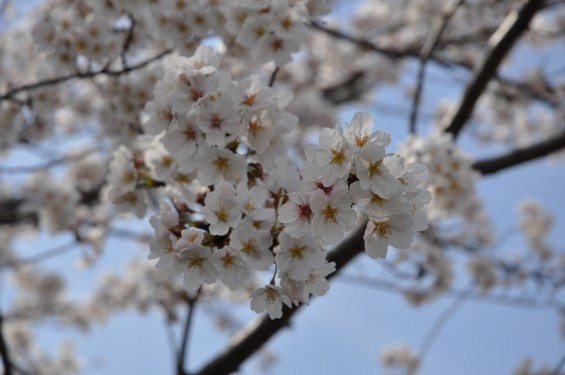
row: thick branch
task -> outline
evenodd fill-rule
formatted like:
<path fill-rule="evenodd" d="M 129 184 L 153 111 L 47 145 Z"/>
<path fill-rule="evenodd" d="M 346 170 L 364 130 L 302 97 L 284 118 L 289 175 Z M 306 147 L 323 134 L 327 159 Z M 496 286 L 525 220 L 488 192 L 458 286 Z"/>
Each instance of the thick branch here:
<path fill-rule="evenodd" d="M 531 146 L 516 149 L 506 154 L 488 159 L 476 161 L 473 166 L 474 169 L 478 171 L 483 175 L 495 173 L 507 168 L 511 167 L 546 156 L 551 153 L 565 148 L 565 130 L 557 136 L 533 145 Z"/>
<path fill-rule="evenodd" d="M 386 56 L 392 59 L 417 58 L 421 57 L 421 51 L 414 48 L 399 49 L 380 46 L 366 39 L 354 36 L 341 31 L 330 28 L 318 23 L 312 23 L 311 27 L 328 35 L 334 38 L 347 41 L 363 49 Z M 359 98 L 363 92 L 370 88 L 365 85 L 358 83 L 364 78 L 366 73 L 362 70 L 351 73 L 350 78 L 335 86 L 330 89 L 324 89 L 323 94 L 325 98 L 333 103 L 342 103 Z M 521 82 L 510 79 L 495 74 L 492 78 L 497 80 L 502 87 L 508 86 L 519 90 L 531 98 L 542 101 L 552 107 L 557 106 L 560 102 L 556 95 L 558 88 L 547 84 L 542 87 L 534 87 L 526 82 Z M 431 54 L 428 59 L 443 67 L 457 67 L 469 70 L 473 70 L 473 64 L 465 60 L 457 60 L 451 57 L 447 57 L 441 54 Z M 458 40 L 464 41 L 472 36 L 459 36 Z M 477 34 L 472 34 L 473 42 L 477 44 Z M 439 42 L 435 48 L 446 47 L 443 43 Z M 455 43 L 455 40 L 451 40 L 450 43 Z"/>
<path fill-rule="evenodd" d="M 273 336 L 281 329 L 290 325 L 290 319 L 304 305 L 291 309 L 285 309 L 282 319 L 272 320 L 267 316 L 254 321 L 233 337 L 231 341 L 223 351 L 215 358 L 194 374 L 197 375 L 228 374 L 238 370 L 241 364 L 258 350 Z M 565 147 L 565 132 L 560 136 L 551 140 L 528 148 L 516 150 L 510 154 L 495 159 L 477 162 L 474 167 L 483 174 L 493 173 L 501 169 L 540 157 L 558 149 Z M 329 277 L 337 275 L 356 255 L 363 251 L 364 245 L 363 241 L 364 225 L 358 228 L 349 238 L 329 253 L 328 260 L 336 262 L 336 272 Z"/>
<path fill-rule="evenodd" d="M 537 12 L 543 6 L 544 0 L 528 0 L 518 12 L 512 12 L 492 36 L 489 41 L 490 48 L 487 53 L 485 58 L 477 67 L 469 84 L 465 90 L 463 97 L 457 109 L 451 117 L 447 117 L 444 122 L 443 127 L 456 138 L 471 115 L 477 101 L 484 91 L 489 81 L 495 76 L 499 66 L 503 59 L 508 53 L 520 36 L 528 27 L 531 20 Z"/>
<path fill-rule="evenodd" d="M 260 349 L 265 343 L 281 329 L 289 325 L 291 317 L 305 305 L 301 305 L 292 309 L 285 308 L 282 319 L 271 320 L 267 315 L 255 320 L 234 336 L 225 349 L 215 358 L 194 374 L 196 375 L 214 375 L 229 374 L 238 370 L 241 364 Z M 358 254 L 364 250 L 363 234 L 365 229 L 365 223 L 356 229 L 354 233 L 328 254 L 328 261 L 332 261 L 336 263 L 336 271 L 327 278 L 330 278 L 336 275 Z"/>

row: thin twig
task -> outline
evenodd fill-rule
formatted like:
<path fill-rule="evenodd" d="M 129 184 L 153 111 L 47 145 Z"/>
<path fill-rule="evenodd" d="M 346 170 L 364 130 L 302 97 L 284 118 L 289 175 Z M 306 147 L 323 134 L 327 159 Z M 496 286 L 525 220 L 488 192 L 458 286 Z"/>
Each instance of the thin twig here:
<path fill-rule="evenodd" d="M 91 148 L 93 149 L 88 149 L 73 155 L 67 155 L 57 158 L 52 159 L 45 163 L 39 165 L 25 166 L 0 166 L 0 173 L 9 174 L 31 173 L 34 172 L 44 171 L 56 166 L 64 163 L 68 161 L 72 161 L 79 160 L 83 158 L 96 151 L 98 148 Z"/>
<path fill-rule="evenodd" d="M 122 66 L 125 69 L 127 69 L 127 53 L 133 41 L 134 34 L 134 30 L 136 23 L 135 19 L 131 14 L 127 14 L 127 16 L 131 23 L 130 27 L 128 29 L 127 33 L 122 49 L 120 56 L 121 56 Z"/>
<path fill-rule="evenodd" d="M 470 289 L 462 289 L 452 288 L 443 293 L 444 296 L 454 299 L 460 299 L 464 297 L 469 301 L 478 303 L 520 308 L 525 308 L 535 310 L 556 310 L 562 306 L 558 301 L 552 300 L 541 300 L 538 298 L 534 298 L 513 296 L 509 296 L 501 294 L 488 294 L 478 293 Z M 388 293 L 397 294 L 401 291 L 399 285 L 393 281 L 379 278 L 345 274 L 335 280 L 338 282 L 380 290 Z"/>
<path fill-rule="evenodd" d="M 176 360 L 179 348 L 178 349 L 177 344 L 175 338 L 175 334 L 174 330 L 172 326 L 172 322 L 168 318 L 164 321 L 165 325 L 165 329 L 167 338 L 167 342 L 169 346 L 169 348 L 171 352 L 171 358 L 173 361 Z"/>
<path fill-rule="evenodd" d="M 495 76 L 500 64 L 521 35 L 528 27 L 530 22 L 538 11 L 543 7 L 544 0 L 528 0 L 520 10 L 511 12 L 496 31 L 491 37 L 488 43 L 490 47 L 481 63 L 476 68 L 469 84 L 466 88 L 457 110 L 451 115 L 446 117 L 443 122 L 443 127 L 447 133 L 451 133 L 455 139 L 456 138 L 473 112 L 475 105 L 479 98 L 483 93 L 489 81 Z"/>
<path fill-rule="evenodd" d="M 14 95 L 24 91 L 32 91 L 43 87 L 61 84 L 67 81 L 77 79 L 89 79 L 99 75 L 118 76 L 126 74 L 133 71 L 141 69 L 153 62 L 154 62 L 173 52 L 173 49 L 167 49 L 156 55 L 131 66 L 123 68 L 119 70 L 112 70 L 107 66 L 95 71 L 79 72 L 67 75 L 44 80 L 33 83 L 20 86 L 12 89 L 0 96 L 0 101 L 5 100 L 12 99 Z"/>
<path fill-rule="evenodd" d="M 428 332 L 424 338 L 420 347 L 419 354 L 419 358 L 420 364 L 423 362 L 441 331 L 449 321 L 462 308 L 465 301 L 465 295 L 455 301 L 437 318 L 432 327 Z"/>
<path fill-rule="evenodd" d="M 329 28 L 318 22 L 313 22 L 309 24 L 312 28 L 325 33 L 337 39 L 348 41 L 366 50 L 374 52 L 393 59 L 397 59 L 409 57 L 415 58 L 419 58 L 420 54 L 420 51 L 413 49 L 398 49 L 386 47 L 382 47 L 366 39 L 353 36 L 337 30 Z M 468 69 L 472 67 L 468 62 L 452 60 L 439 56 L 430 56 L 430 59 L 439 65 L 446 67 L 463 67 Z"/>
<path fill-rule="evenodd" d="M 187 362 L 187 355 L 188 343 L 190 334 L 190 330 L 193 319 L 195 307 L 199 294 L 200 288 L 194 297 L 189 299 L 188 304 L 188 308 L 187 317 L 184 326 L 181 341 L 181 346 L 178 353 L 177 358 L 177 375 L 183 375 L 187 374 L 184 369 Z"/>
<path fill-rule="evenodd" d="M 273 87 L 274 84 L 278 73 L 280 71 L 280 67 L 277 66 L 273 72 L 270 78 L 268 86 L 271 87 Z"/>
<path fill-rule="evenodd" d="M 75 238 L 73 241 L 55 247 L 41 252 L 35 255 L 24 258 L 6 261 L 0 264 L 0 269 L 4 268 L 15 267 L 20 267 L 24 265 L 35 264 L 67 253 L 71 251 L 77 246 Z"/>
<path fill-rule="evenodd" d="M 452 17 L 459 6 L 463 4 L 464 0 L 456 0 L 449 4 L 446 8 L 441 17 L 434 23 L 433 28 L 425 42 L 420 52 L 419 65 L 416 89 L 413 96 L 412 109 L 410 115 L 409 129 L 410 133 L 415 133 L 419 108 L 421 99 L 421 94 L 423 89 L 425 77 L 425 70 L 427 62 L 438 42 L 449 21 Z"/>

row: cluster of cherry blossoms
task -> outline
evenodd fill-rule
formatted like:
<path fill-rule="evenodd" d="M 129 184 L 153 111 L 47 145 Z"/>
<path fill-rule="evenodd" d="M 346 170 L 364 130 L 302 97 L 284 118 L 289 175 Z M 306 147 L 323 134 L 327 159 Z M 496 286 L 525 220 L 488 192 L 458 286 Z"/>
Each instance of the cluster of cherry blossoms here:
<path fill-rule="evenodd" d="M 429 178 L 427 182 L 433 197 L 433 204 L 429 206 L 428 213 L 430 219 L 444 218 L 459 215 L 473 216 L 471 211 L 476 210 L 477 200 L 474 186 L 480 175 L 472 167 L 473 159 L 460 150 L 453 140 L 450 134 L 435 132 L 425 139 L 417 136 L 410 137 L 401 148 L 404 156 L 408 161 L 424 163 L 430 169 Z"/>
<path fill-rule="evenodd" d="M 389 245 L 399 248 L 410 248 L 414 233 L 425 229 L 428 224 L 421 208 L 430 202 L 432 196 L 425 188 L 427 169 L 423 164 L 405 162 L 402 156 L 384 151 L 391 137 L 385 132 L 373 132 L 373 123 L 368 113 L 357 113 L 345 128 L 323 129 L 318 145 L 310 145 L 305 149 L 306 160 L 300 171 L 290 164 L 284 137 L 297 126 L 299 119 L 284 109 L 293 96 L 288 92 L 265 85 L 257 75 L 233 82 L 230 73 L 220 68 L 221 58 L 212 47 L 200 46 L 192 58 L 178 58 L 177 63 L 155 87 L 153 101 L 146 105 L 148 117 L 143 129 L 152 137 L 144 143 L 151 145 L 143 152 L 134 152 L 123 146 L 117 149 L 110 167 L 108 198 L 123 211 L 132 211 L 141 217 L 147 210 L 147 188 L 163 187 L 172 199 L 174 208 L 163 204 L 161 212 L 149 220 L 156 233 L 150 244 L 150 258 L 158 259 L 157 267 L 174 274 L 184 274 L 184 289 L 194 293 L 203 283 L 212 284 L 219 280 L 231 290 L 239 289 L 253 271 L 271 272 L 271 281 L 251 294 L 251 308 L 258 313 L 267 310 L 271 318 L 281 318 L 283 305 L 307 303 L 310 295 L 324 295 L 328 288 L 326 276 L 335 271 L 335 263 L 327 263 L 325 247 L 339 242 L 356 224 L 360 211 L 369 217 L 364 239 L 366 252 L 373 258 L 385 258 Z"/>
<path fill-rule="evenodd" d="M 299 50 L 301 41 L 306 33 L 305 23 L 311 18 L 327 14 L 330 9 L 325 0 L 251 0 L 232 2 L 197 0 L 158 0 L 149 1 L 115 0 L 92 2 L 81 0 L 65 5 L 65 11 L 51 12 L 52 8 L 59 6 L 65 1 L 51 0 L 45 7 L 44 12 L 50 15 L 42 18 L 33 28 L 32 35 L 56 73 L 73 72 L 78 58 L 102 64 L 120 57 L 125 44 L 130 49 L 146 48 L 151 43 L 177 49 L 186 54 L 192 54 L 200 43 L 201 39 L 214 35 L 221 37 L 229 44 L 233 44 L 240 58 L 260 63 L 274 61 L 279 67 L 291 60 L 291 53 Z"/>

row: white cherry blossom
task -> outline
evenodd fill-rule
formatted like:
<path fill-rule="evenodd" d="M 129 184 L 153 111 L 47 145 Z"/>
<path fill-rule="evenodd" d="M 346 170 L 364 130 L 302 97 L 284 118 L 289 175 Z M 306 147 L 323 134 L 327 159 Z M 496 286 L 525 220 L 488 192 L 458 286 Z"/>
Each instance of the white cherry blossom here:
<path fill-rule="evenodd" d="M 240 204 L 236 197 L 236 190 L 230 183 L 222 182 L 216 186 L 216 189 L 208 194 L 205 199 L 205 205 L 201 211 L 203 216 L 210 225 L 210 233 L 214 235 L 224 235 L 228 233 L 229 229 L 234 227 L 237 225 L 241 218 Z"/>
<path fill-rule="evenodd" d="M 334 244 L 344 238 L 344 233 L 354 228 L 357 218 L 357 214 L 351 207 L 353 201 L 352 196 L 344 192 L 335 194 L 328 196 L 321 191 L 315 191 L 310 199 L 311 208 L 314 214 L 312 221 L 312 229 L 316 236 L 323 242 L 327 244 Z"/>
<path fill-rule="evenodd" d="M 249 278 L 249 272 L 247 263 L 241 257 L 240 252 L 229 246 L 226 246 L 218 250 L 213 255 L 216 260 L 216 262 L 218 273 L 218 279 L 222 281 L 229 288 L 233 290 L 239 288 L 243 285 L 245 280 Z"/>
<path fill-rule="evenodd" d="M 276 252 L 275 261 L 280 271 L 286 273 L 291 279 L 304 281 L 308 279 L 311 270 L 322 266 L 325 262 L 326 253 L 321 248 L 319 243 L 312 234 L 307 234 L 299 238 L 294 238 L 283 232 L 278 237 L 280 246 Z"/>
<path fill-rule="evenodd" d="M 211 250 L 200 245 L 190 245 L 176 256 L 176 260 L 173 265 L 176 271 L 183 274 L 183 285 L 186 290 L 192 293 L 196 292 L 203 282 L 207 284 L 211 284 L 215 282 L 217 278 L 216 261 L 212 254 Z"/>
<path fill-rule="evenodd" d="M 257 313 L 261 313 L 267 311 L 271 319 L 277 319 L 282 317 L 283 302 L 287 307 L 291 307 L 292 303 L 289 297 L 285 295 L 283 290 L 281 287 L 273 285 L 265 285 L 267 286 L 256 289 L 251 295 L 251 309 Z"/>
<path fill-rule="evenodd" d="M 250 221 L 242 221 L 233 231 L 231 237 L 230 246 L 240 251 L 243 258 L 250 266 L 260 271 L 267 271 L 274 262 L 274 257 L 270 248 L 273 242 L 271 235 L 268 231 L 264 230 L 256 229 Z"/>
<path fill-rule="evenodd" d="M 385 258 L 387 254 L 389 245 L 402 249 L 406 249 L 410 247 L 413 239 L 413 235 L 411 231 L 412 219 L 408 214 L 401 214 L 385 218 L 370 218 L 364 236 L 365 246 L 365 250 L 371 258 Z"/>

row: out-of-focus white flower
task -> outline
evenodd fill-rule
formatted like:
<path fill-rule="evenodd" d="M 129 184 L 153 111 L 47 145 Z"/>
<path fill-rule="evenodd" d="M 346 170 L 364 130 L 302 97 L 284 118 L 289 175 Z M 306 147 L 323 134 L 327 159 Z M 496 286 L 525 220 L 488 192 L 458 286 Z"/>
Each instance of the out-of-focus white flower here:
<path fill-rule="evenodd" d="M 383 367 L 388 368 L 399 368 L 405 370 L 407 375 L 415 375 L 419 367 L 419 359 L 417 353 L 413 351 L 410 347 L 404 344 L 400 344 L 387 347 L 382 350 L 380 356 L 380 360 Z"/>
<path fill-rule="evenodd" d="M 282 317 L 283 302 L 286 306 L 291 307 L 292 303 L 289 297 L 285 295 L 283 289 L 280 287 L 272 285 L 265 285 L 267 286 L 256 289 L 251 295 L 251 309 L 257 313 L 261 313 L 267 311 L 271 319 L 277 319 Z"/>
<path fill-rule="evenodd" d="M 211 284 L 215 282 L 218 274 L 216 268 L 217 259 L 214 258 L 210 249 L 200 245 L 190 245 L 176 256 L 176 260 L 173 266 L 176 271 L 183 274 L 183 285 L 188 292 L 196 292 L 202 283 Z"/>

